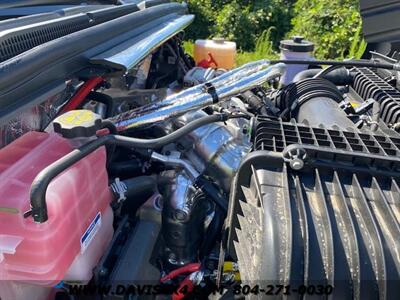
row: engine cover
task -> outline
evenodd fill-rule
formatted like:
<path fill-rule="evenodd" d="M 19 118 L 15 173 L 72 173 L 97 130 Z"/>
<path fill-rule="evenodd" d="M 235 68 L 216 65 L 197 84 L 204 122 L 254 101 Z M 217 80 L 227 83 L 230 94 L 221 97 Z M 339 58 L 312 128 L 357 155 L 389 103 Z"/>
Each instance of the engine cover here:
<path fill-rule="evenodd" d="M 364 99 L 372 98 L 379 102 L 381 106 L 381 112 L 380 117 L 386 124 L 391 125 L 400 122 L 400 92 L 376 74 L 375 72 L 368 68 L 354 68 L 353 71 L 355 75 L 353 87 L 356 92 Z"/>
<path fill-rule="evenodd" d="M 302 285 L 320 285 L 333 287 L 332 299 L 376 299 L 395 298 L 399 291 L 397 283 L 400 278 L 400 187 L 400 160 L 398 156 L 400 149 L 400 140 L 398 136 L 377 136 L 361 133 L 310 127 L 294 123 L 284 123 L 277 119 L 258 117 L 254 135 L 254 150 L 242 164 L 233 184 L 229 217 L 230 228 L 227 249 L 229 254 L 238 259 L 242 282 L 252 284 L 277 284 L 297 286 Z"/>

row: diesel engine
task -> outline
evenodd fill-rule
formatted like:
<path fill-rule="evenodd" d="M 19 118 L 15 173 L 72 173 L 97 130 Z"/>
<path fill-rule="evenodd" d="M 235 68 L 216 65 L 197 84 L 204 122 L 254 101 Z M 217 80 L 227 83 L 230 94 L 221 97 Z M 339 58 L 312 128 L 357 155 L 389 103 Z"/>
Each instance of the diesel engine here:
<path fill-rule="evenodd" d="M 279 298 L 396 299 L 400 293 L 400 65 L 396 57 L 371 51 L 361 60 L 321 61 L 311 56 L 315 45 L 299 36 L 281 42 L 281 59 L 255 61 L 233 69 L 196 63 L 182 48 L 183 31 L 193 20 L 185 4 L 145 1 L 140 4 L 78 8 L 63 13 L 1 21 L 0 90 L 0 299 L 22 299 L 232 299 L 241 296 L 253 299 Z M 31 18 L 33 26 L 23 26 Z"/>

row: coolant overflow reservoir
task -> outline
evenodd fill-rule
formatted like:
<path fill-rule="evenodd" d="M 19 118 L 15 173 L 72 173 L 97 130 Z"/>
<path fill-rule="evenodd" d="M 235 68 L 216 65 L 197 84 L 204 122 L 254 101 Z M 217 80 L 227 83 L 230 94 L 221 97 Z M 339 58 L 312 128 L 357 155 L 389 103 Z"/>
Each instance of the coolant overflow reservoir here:
<path fill-rule="evenodd" d="M 292 60 L 308 60 L 313 59 L 314 44 L 311 42 L 306 40 L 301 36 L 293 36 L 292 39 L 286 40 L 282 40 L 280 43 L 281 59 Z M 306 65 L 288 65 L 285 75 L 282 78 L 281 82 L 286 85 L 292 82 L 293 78 L 300 72 L 307 69 L 309 67 Z"/>
<path fill-rule="evenodd" d="M 222 68 L 228 70 L 234 68 L 235 64 L 236 55 L 237 49 L 235 42 L 227 41 L 222 38 L 215 38 L 211 40 L 198 40 L 195 42 L 194 57 L 197 65 L 205 67 Z M 210 64 L 207 66 L 204 64 L 206 63 Z"/>
<path fill-rule="evenodd" d="M 46 200 L 48 218 L 46 222 L 38 224 L 31 217 L 25 218 L 24 213 L 30 209 L 30 190 L 35 178 L 41 171 L 73 150 L 70 140 L 63 138 L 57 134 L 31 131 L 24 135 L 0 150 L 0 282 L 13 281 L 17 284 L 21 282 L 50 287 L 65 279 L 83 282 L 89 281 L 92 276 L 92 271 L 112 238 L 113 232 L 113 213 L 109 204 L 113 199 L 109 187 L 106 166 L 106 152 L 103 146 L 79 161 L 52 180 L 47 189 Z M 24 296 L 10 298 L 12 299 L 33 299 L 26 289 Z M 0 288 L 0 299 L 8 299 L 4 294 L 4 289 Z M 22 290 L 21 286 L 14 291 Z"/>

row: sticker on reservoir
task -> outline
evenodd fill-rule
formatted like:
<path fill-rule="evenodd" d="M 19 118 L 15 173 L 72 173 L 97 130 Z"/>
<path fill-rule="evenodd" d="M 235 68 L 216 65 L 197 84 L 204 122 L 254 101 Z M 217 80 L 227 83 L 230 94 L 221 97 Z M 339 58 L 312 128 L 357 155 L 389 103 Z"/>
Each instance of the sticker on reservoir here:
<path fill-rule="evenodd" d="M 101 224 L 101 213 L 99 212 L 91 223 L 88 227 L 84 233 L 81 238 L 81 253 L 84 253 L 93 239 L 100 228 Z"/>

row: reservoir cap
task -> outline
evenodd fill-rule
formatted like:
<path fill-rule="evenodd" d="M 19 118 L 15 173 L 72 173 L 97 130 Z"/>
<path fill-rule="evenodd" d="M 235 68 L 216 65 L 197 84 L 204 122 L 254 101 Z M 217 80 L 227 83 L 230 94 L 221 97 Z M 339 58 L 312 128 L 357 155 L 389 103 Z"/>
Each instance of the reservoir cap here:
<path fill-rule="evenodd" d="M 280 49 L 282 50 L 286 50 L 294 52 L 313 52 L 314 50 L 314 45 L 311 41 L 304 40 L 304 37 L 300 36 L 293 36 L 292 39 L 288 40 L 282 40 L 280 43 Z"/>
<path fill-rule="evenodd" d="M 53 123 L 54 131 L 60 134 L 65 138 L 71 139 L 75 138 L 90 137 L 95 136 L 96 132 L 101 129 L 102 121 L 101 116 L 89 110 L 73 110 L 63 114 L 55 119 Z"/>

